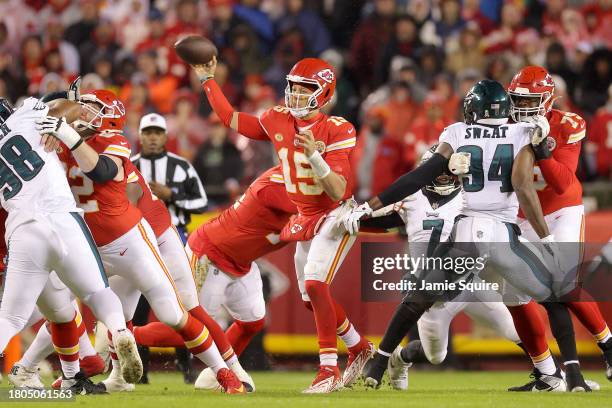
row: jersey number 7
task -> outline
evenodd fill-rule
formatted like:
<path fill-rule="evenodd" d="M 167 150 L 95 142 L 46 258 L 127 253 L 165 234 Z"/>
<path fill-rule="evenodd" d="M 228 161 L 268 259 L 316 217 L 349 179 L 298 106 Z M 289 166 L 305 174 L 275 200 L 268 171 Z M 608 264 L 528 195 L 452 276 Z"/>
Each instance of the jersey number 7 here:
<path fill-rule="evenodd" d="M 4 200 L 8 200 L 17 195 L 23 186 L 23 182 L 32 180 L 40 171 L 45 163 L 39 155 L 33 150 L 31 146 L 23 136 L 19 135 L 15 135 L 8 140 L 0 149 L 0 155 L 2 159 L 0 162 L 0 187 L 1 185 Z"/>

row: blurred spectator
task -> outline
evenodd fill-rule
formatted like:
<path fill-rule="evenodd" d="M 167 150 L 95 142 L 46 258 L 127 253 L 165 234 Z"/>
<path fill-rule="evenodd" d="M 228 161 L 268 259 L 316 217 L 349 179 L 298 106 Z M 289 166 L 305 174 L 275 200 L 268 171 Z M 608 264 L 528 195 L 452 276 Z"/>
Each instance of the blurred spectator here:
<path fill-rule="evenodd" d="M 541 66 L 544 65 L 545 55 L 543 48 L 543 42 L 539 33 L 534 28 L 529 28 L 517 34 L 514 49 L 515 51 L 512 65 L 518 70 L 524 66 L 531 65 L 537 65 Z"/>
<path fill-rule="evenodd" d="M 64 91 L 69 85 L 65 78 L 55 72 L 49 72 L 42 78 L 40 84 L 38 92 L 40 96 L 53 92 Z"/>
<path fill-rule="evenodd" d="M 205 181 L 207 188 L 207 195 L 209 199 L 209 205 L 214 208 L 228 203 L 237 196 L 240 190 L 240 183 L 243 173 L 243 164 L 241 158 L 240 153 L 233 143 L 228 139 L 228 129 L 224 126 L 216 115 L 212 114 L 209 120 L 210 129 L 207 141 L 201 145 L 196 154 L 193 164 L 195 169 L 201 180 Z"/>
<path fill-rule="evenodd" d="M 210 0 L 208 3 L 211 13 L 212 18 L 211 37 L 210 37 L 218 47 L 229 47 L 229 39 L 231 31 L 242 22 L 233 12 L 233 4 L 234 0 Z"/>
<path fill-rule="evenodd" d="M 303 34 L 308 55 L 316 56 L 331 47 L 331 43 L 330 36 L 327 28 L 323 23 L 320 17 L 313 11 L 305 8 L 304 4 L 304 0 L 287 0 L 286 5 L 286 14 L 277 23 L 280 32 L 290 27 L 297 27 Z"/>
<path fill-rule="evenodd" d="M 374 107 L 366 115 L 366 119 L 357 139 L 357 143 L 351 158 L 357 181 L 356 188 L 356 193 L 359 200 L 369 199 L 373 194 L 373 176 L 374 163 L 377 156 L 378 147 L 382 140 L 386 138 L 385 129 L 386 122 L 389 117 L 389 113 L 387 109 L 380 107 Z"/>
<path fill-rule="evenodd" d="M 0 21 L 5 28 L 7 41 L 2 45 L 9 48 L 11 53 L 17 53 L 20 46 L 26 37 L 36 34 L 39 32 L 42 25 L 40 20 L 31 8 L 26 5 L 22 0 L 5 0 L 0 3 Z"/>
<path fill-rule="evenodd" d="M 545 66 L 551 74 L 555 74 L 563 78 L 567 86 L 568 94 L 573 96 L 577 80 L 578 79 L 576 74 L 570 67 L 566 55 L 565 47 L 558 43 L 552 43 L 546 51 L 546 59 Z"/>
<path fill-rule="evenodd" d="M 431 88 L 434 79 L 442 69 L 443 65 L 443 57 L 437 47 L 429 45 L 420 49 L 419 54 L 418 52 L 419 70 L 417 76 L 419 82 L 428 88 Z"/>
<path fill-rule="evenodd" d="M 412 57 L 418 51 L 421 44 L 418 34 L 418 29 L 415 20 L 410 16 L 404 15 L 397 18 L 393 35 L 390 41 L 385 46 L 378 61 L 376 72 L 377 84 L 385 83 L 389 77 L 389 71 L 391 64 L 391 60 L 396 56 Z"/>
<path fill-rule="evenodd" d="M 173 95 L 178 86 L 178 80 L 174 77 L 170 75 L 164 75 L 160 73 L 157 64 L 156 54 L 153 50 L 139 55 L 137 60 L 138 70 L 142 75 L 142 78 L 146 83 L 149 99 L 157 111 L 163 114 L 171 112 L 172 108 L 172 99 L 169 95 Z M 121 90 L 120 97 L 122 100 L 130 98 L 132 84 L 127 83 Z"/>
<path fill-rule="evenodd" d="M 450 38 L 458 34 L 464 26 L 465 22 L 462 17 L 461 12 L 461 6 L 459 0 L 441 0 L 440 11 L 441 15 L 440 20 L 435 23 L 436 30 L 436 34 L 440 40 L 436 45 L 443 45 L 447 43 Z"/>
<path fill-rule="evenodd" d="M 80 49 L 81 45 L 90 40 L 98 22 L 98 13 L 97 2 L 94 0 L 80 0 L 80 9 L 81 19 L 68 27 L 65 32 L 65 39 L 74 45 L 78 49 Z"/>
<path fill-rule="evenodd" d="M 147 24 L 147 36 L 142 39 L 142 41 L 135 46 L 135 52 L 139 53 L 151 50 L 159 50 L 160 47 L 165 47 L 167 43 L 165 36 L 166 29 L 165 26 L 164 15 L 157 8 L 152 8 L 149 13 Z"/>
<path fill-rule="evenodd" d="M 41 41 L 38 36 L 31 36 L 26 38 L 22 44 L 21 55 L 21 66 L 20 70 L 29 82 L 28 89 L 29 94 L 34 95 L 38 93 L 38 87 L 45 73 L 44 62 L 44 54 Z"/>
<path fill-rule="evenodd" d="M 589 31 L 591 38 L 595 45 L 610 48 L 612 48 L 612 3 L 608 0 L 597 0 L 586 3 L 581 10 L 584 17 L 586 26 Z"/>
<path fill-rule="evenodd" d="M 101 51 L 93 55 L 92 59 L 93 65 L 93 73 L 97 74 L 100 79 L 103 83 L 105 88 L 107 87 L 111 87 L 114 85 L 113 74 L 113 61 L 111 56 L 103 51 Z"/>
<path fill-rule="evenodd" d="M 344 73 L 344 59 L 341 53 L 335 49 L 329 49 L 321 54 L 319 57 L 333 65 L 336 76 L 336 89 L 334 95 L 333 106 L 330 110 L 331 114 L 343 117 L 352 123 L 356 123 L 357 116 L 357 112 L 360 101 L 351 82 L 349 81 Z"/>
<path fill-rule="evenodd" d="M 424 102 L 422 110 L 416 116 L 403 140 L 403 149 L 402 160 L 409 169 L 415 167 L 421 155 L 433 145 L 438 139 L 444 128 L 454 122 L 454 117 L 449 118 L 445 113 L 443 104 L 444 99 L 441 93 L 431 92 Z M 456 112 L 456 105 L 452 107 Z"/>
<path fill-rule="evenodd" d="M 299 30 L 290 30 L 281 36 L 275 48 L 274 55 L 274 61 L 271 67 L 265 72 L 264 77 L 267 83 L 274 88 L 278 96 L 284 95 L 284 91 L 286 84 L 286 76 L 295 63 L 304 56 L 304 42 L 302 34 Z"/>
<path fill-rule="evenodd" d="M 252 28 L 265 46 L 264 50 L 268 51 L 271 49 L 274 42 L 274 28 L 272 23 L 268 16 L 264 12 L 259 9 L 260 0 L 240 0 L 240 4 L 236 4 L 233 9 L 234 14 Z"/>
<path fill-rule="evenodd" d="M 230 37 L 230 46 L 223 55 L 227 56 L 230 51 L 234 54 L 233 58 L 236 63 L 236 70 L 243 75 L 257 73 L 263 73 L 269 64 L 269 58 L 264 54 L 262 54 L 257 37 L 252 28 L 242 23 L 234 29 Z"/>
<path fill-rule="evenodd" d="M 93 69 L 93 65 L 91 60 L 91 56 L 102 51 L 114 57 L 117 52 L 120 48 L 119 44 L 116 42 L 114 26 L 110 20 L 100 19 L 89 40 L 82 43 L 79 49 L 81 60 L 82 70 L 85 72 L 91 72 Z"/>
<path fill-rule="evenodd" d="M 482 71 L 485 65 L 485 58 L 479 43 L 481 32 L 479 26 L 473 22 L 469 22 L 462 31 L 459 38 L 458 48 L 447 55 L 445 63 L 446 69 L 456 75 L 460 70 L 472 68 Z"/>
<path fill-rule="evenodd" d="M 462 5 L 462 9 L 461 11 L 462 17 L 465 22 L 472 22 L 476 24 L 485 36 L 486 35 L 495 28 L 495 23 L 481 11 L 481 0 L 464 0 Z"/>
<path fill-rule="evenodd" d="M 123 49 L 127 51 L 133 51 L 139 43 L 141 43 L 149 35 L 149 29 L 147 22 L 149 15 L 149 2 L 145 0 L 114 0 L 114 2 L 106 2 L 106 6 L 101 13 L 102 17 L 111 19 L 116 27 L 117 37 L 121 44 Z M 109 7 L 112 3 L 113 7 Z"/>
<path fill-rule="evenodd" d="M 607 178 L 612 177 L 612 84 L 608 88 L 608 97 L 607 104 L 599 109 L 588 126 L 588 136 L 585 149 L 587 161 L 590 165 L 591 172 L 600 177 Z"/>
<path fill-rule="evenodd" d="M 555 85 L 553 107 L 554 108 L 562 111 L 576 113 L 582 115 L 582 113 L 578 107 L 572 103 L 572 98 L 570 98 L 568 91 L 567 83 L 561 76 L 553 74 L 552 78 Z"/>
<path fill-rule="evenodd" d="M 580 84 L 576 95 L 576 99 L 579 106 L 587 112 L 592 114 L 600 107 L 604 105 L 608 99 L 607 90 L 612 80 L 612 51 L 608 49 L 598 49 L 593 52 L 585 62 L 580 77 Z"/>
<path fill-rule="evenodd" d="M 571 9 L 564 9 L 561 15 L 561 24 L 562 25 L 543 30 L 547 34 L 551 34 L 562 44 L 566 51 L 571 56 L 573 56 L 575 50 L 580 42 L 589 40 L 589 34 L 582 16 L 578 11 Z"/>
<path fill-rule="evenodd" d="M 393 32 L 393 20 L 396 10 L 395 0 L 374 0 L 375 9 L 373 14 L 359 24 L 352 39 L 351 48 L 350 66 L 356 77 L 357 82 L 360 87 L 359 91 L 363 97 L 373 89 L 374 81 L 374 70 L 381 51 L 385 44 L 387 44 L 391 37 Z"/>
<path fill-rule="evenodd" d="M 345 49 L 350 48 L 351 43 L 354 33 L 358 26 L 364 4 L 367 4 L 367 0 L 336 0 L 332 2 L 327 1 L 322 3 L 324 8 L 324 13 L 329 26 L 329 30 L 333 40 L 333 44 L 340 48 Z"/>
<path fill-rule="evenodd" d="M 505 86 L 509 83 L 513 75 L 508 59 L 504 56 L 500 54 L 491 56 L 487 65 L 484 75 L 487 78 L 492 79 L 499 82 Z"/>
<path fill-rule="evenodd" d="M 543 31 L 548 32 L 557 32 L 561 31 L 562 27 L 562 13 L 566 6 L 566 0 L 547 0 L 544 4 L 544 11 L 541 17 L 541 27 Z"/>
<path fill-rule="evenodd" d="M 207 123 L 200 116 L 196 114 L 197 110 L 198 98 L 188 89 L 184 88 L 176 92 L 173 103 L 174 107 L 173 114 L 168 116 L 167 121 L 169 138 L 168 143 L 168 150 L 173 151 L 191 161 L 192 161 L 198 148 L 205 140 L 207 132 Z"/>
<path fill-rule="evenodd" d="M 516 4 L 511 2 L 503 4 L 500 25 L 481 40 L 485 53 L 490 54 L 510 50 L 513 48 L 515 36 L 523 29 L 521 12 Z"/>
<path fill-rule="evenodd" d="M 428 95 L 424 102 L 424 105 L 434 103 L 441 109 L 441 113 L 444 120 L 449 123 L 456 122 L 456 119 L 460 98 L 455 94 L 453 84 L 450 76 L 442 73 L 435 78 L 432 90 Z"/>
<path fill-rule="evenodd" d="M 165 35 L 168 42 L 173 45 L 179 36 L 183 36 L 193 34 L 203 35 L 204 33 L 203 27 L 199 23 L 199 11 L 198 2 L 195 0 L 179 0 L 176 4 L 176 22 L 170 27 L 166 31 Z"/>
<path fill-rule="evenodd" d="M 38 16 L 43 25 L 47 25 L 51 22 L 58 22 L 62 27 L 67 27 L 77 22 L 82 17 L 77 2 L 70 0 L 48 0 L 47 5 L 38 11 Z"/>
<path fill-rule="evenodd" d="M 404 82 L 397 82 L 391 85 L 391 89 L 389 101 L 383 106 L 389 113 L 389 117 L 385 125 L 387 134 L 391 137 L 401 140 L 408 130 L 416 114 L 417 108 L 411 97 L 410 90 L 410 86 Z"/>
<path fill-rule="evenodd" d="M 58 20 L 49 19 L 44 34 L 43 42 L 44 48 L 48 50 L 54 48 L 58 48 L 60 52 L 64 70 L 68 73 L 73 74 L 78 74 L 80 71 L 80 57 L 78 51 L 74 45 L 68 42 L 63 39 L 65 25 Z"/>

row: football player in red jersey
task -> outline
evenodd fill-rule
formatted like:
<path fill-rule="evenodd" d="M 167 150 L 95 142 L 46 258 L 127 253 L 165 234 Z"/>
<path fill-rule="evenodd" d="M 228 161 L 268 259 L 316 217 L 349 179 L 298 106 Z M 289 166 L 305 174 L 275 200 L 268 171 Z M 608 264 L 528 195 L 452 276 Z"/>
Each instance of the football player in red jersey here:
<path fill-rule="evenodd" d="M 226 393 L 245 393 L 245 387 L 228 368 L 204 325 L 185 310 L 172 279 L 160 255 L 153 231 L 136 207 L 129 202 L 126 191 L 127 173 L 125 166 L 129 163 L 130 149 L 127 141 L 121 133 L 125 120 L 125 109 L 123 104 L 112 92 L 104 90 L 94 90 L 81 95 L 78 102 L 81 109 L 81 117 L 71 126 L 62 119 L 46 117 L 42 133 L 50 133 L 60 139 L 69 150 L 64 149 L 59 157 L 67 166 L 69 183 L 80 207 L 85 211 L 85 218 L 104 262 L 107 274 L 111 276 L 110 284 L 122 301 L 126 321 L 131 320 L 141 293 L 146 297 L 157 317 L 163 322 L 174 328 L 182 337 L 188 349 L 198 358 L 215 371 Z M 130 391 L 135 388 L 121 376 L 115 350 L 110 347 L 113 369 L 110 376 L 103 383 L 108 391 Z"/>
<path fill-rule="evenodd" d="M 202 83 L 203 89 L 213 109 L 225 125 L 252 139 L 272 141 L 281 163 L 286 192 L 299 211 L 281 231 L 280 238 L 284 241 L 297 241 L 295 260 L 297 278 L 303 301 L 314 311 L 320 352 L 320 370 L 306 393 L 327 393 L 352 384 L 373 352 L 373 345 L 357 335 L 353 346 L 358 346 L 359 352 L 349 355 L 349 363 L 342 379 L 337 366 L 336 313 L 329 285 L 355 239 L 337 223 L 337 216 L 348 207 L 353 183 L 349 157 L 356 140 L 354 127 L 343 118 L 323 114 L 320 110 L 333 96 L 336 84 L 335 74 L 331 66 L 322 60 L 309 57 L 296 63 L 287 76 L 287 86 L 285 92 L 285 106 L 276 106 L 266 111 L 259 117 L 234 111 L 214 79 L 216 57 L 207 64 L 193 67 Z"/>
<path fill-rule="evenodd" d="M 158 199 L 152 192 L 137 168 L 130 162 L 125 165 L 128 176 L 128 196 L 131 202 L 138 207 L 154 232 L 159 248 L 162 259 L 168 268 L 176 286 L 180 298 L 188 313 L 204 324 L 209 331 L 223 358 L 228 366 L 247 387 L 248 392 L 254 390 L 254 384 L 252 379 L 242 367 L 231 345 L 221 327 L 200 305 L 191 263 L 178 233 L 172 224 L 170 214 L 163 201 Z M 144 326 L 134 326 L 134 335 L 139 345 L 165 347 L 179 347 L 183 345 L 182 339 L 178 334 L 162 323 L 153 322 Z M 213 373 L 214 381 L 219 385 Z M 147 364 L 143 359 L 143 365 Z"/>
<path fill-rule="evenodd" d="M 575 173 L 577 168 L 582 141 L 586 135 L 586 125 L 584 119 L 575 113 L 561 111 L 553 108 L 555 83 L 545 68 L 537 66 L 527 66 L 520 70 L 513 78 L 508 88 L 512 103 L 511 116 L 516 121 L 546 120 L 551 129 L 546 139 L 533 146 L 537 162 L 534 171 L 537 192 L 547 224 L 558 242 L 571 243 L 584 243 L 584 208 L 582 202 L 582 186 Z M 551 303 L 545 304 L 553 330 L 562 354 L 566 371 L 568 390 L 588 390 L 579 369 L 575 340 L 571 320 L 559 317 L 569 313 L 567 309 L 571 310 L 582 324 L 591 332 L 604 354 L 607 378 L 612 381 L 612 336 L 596 302 L 590 301 L 569 301 L 564 303 Z M 565 254 L 566 260 L 574 265 L 578 265 L 582 256 L 582 245 L 566 246 L 567 252 L 571 249 L 576 253 Z M 536 238 L 532 227 L 524 218 L 523 211 L 519 211 L 520 226 L 525 238 L 531 241 Z M 560 287 L 560 294 L 565 295 L 573 291 L 573 287 Z M 584 298 L 585 293 L 577 294 L 573 292 L 572 299 Z M 570 323 L 557 325 L 558 320 L 563 320 Z"/>

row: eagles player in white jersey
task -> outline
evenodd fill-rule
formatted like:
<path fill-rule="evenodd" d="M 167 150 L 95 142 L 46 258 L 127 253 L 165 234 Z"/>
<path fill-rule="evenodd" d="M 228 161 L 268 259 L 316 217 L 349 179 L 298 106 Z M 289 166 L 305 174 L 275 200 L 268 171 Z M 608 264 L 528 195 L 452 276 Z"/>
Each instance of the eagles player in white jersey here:
<path fill-rule="evenodd" d="M 94 314 L 117 334 L 116 346 L 120 346 L 127 373 L 136 376 L 142 369 L 133 336 L 126 328 L 120 301 L 108 285 L 100 257 L 68 185 L 64 170 L 55 151 L 46 151 L 36 123 L 47 115 L 59 117 L 66 115 L 78 116 L 78 112 L 69 112 L 58 102 L 51 108 L 45 103 L 34 98 L 27 98 L 16 111 L 4 98 L 0 98 L 0 203 L 8 213 L 5 236 L 8 248 L 8 262 L 0 313 L 0 352 L 4 350 L 9 340 L 23 329 L 37 305 L 50 322 L 61 323 L 73 321 L 75 314 L 69 292 L 49 279 L 51 271 L 55 271 L 60 279 L 77 296 L 90 307 Z M 65 381 L 61 382 L 64 388 L 74 387 L 79 392 L 98 392 L 94 385 L 80 373 L 66 374 L 76 369 L 73 364 L 64 367 Z"/>
<path fill-rule="evenodd" d="M 541 302 L 552 298 L 552 278 L 549 270 L 561 264 L 559 250 L 547 227 L 533 183 L 534 154 L 530 146 L 532 136 L 539 137 L 546 130 L 529 123 L 508 123 L 510 100 L 501 83 L 489 80 L 481 80 L 469 91 L 464 101 L 464 121 L 451 125 L 441 134 L 438 147 L 432 157 L 420 166 L 401 177 L 383 192 L 343 216 L 342 221 L 349 232 L 356 233 L 361 218 L 371 216 L 372 212 L 412 194 L 432 181 L 448 168 L 453 169 L 453 164 L 467 158 L 462 154 L 469 153 L 469 175 L 463 178 L 464 204 L 453 228 L 449 241 L 438 246 L 432 256 L 452 260 L 460 256 L 483 257 L 487 260 L 484 272 L 494 271 L 504 279 L 503 290 L 504 301 L 519 304 L 533 298 Z M 436 301 L 448 300 L 449 292 L 438 288 L 441 284 L 471 278 L 473 271 L 459 275 L 453 270 L 436 269 L 422 271 L 422 283 L 433 284 L 434 290 L 409 291 L 396 310 L 366 376 L 366 386 L 379 387 L 390 356 L 405 335 Z M 525 343 L 538 374 L 533 390 L 565 391 L 565 382 L 548 349 L 541 355 Z M 519 204 L 541 240 L 542 251 L 519 240 L 520 229 L 515 225 Z"/>
<path fill-rule="evenodd" d="M 456 315 L 462 311 L 472 319 L 490 328 L 498 334 L 519 345 L 520 340 L 507 307 L 503 304 L 501 295 L 492 291 L 481 297 L 474 291 L 464 291 L 448 302 L 439 302 L 433 305 L 417 322 L 420 340 L 413 340 L 403 349 L 398 345 L 389 360 L 388 368 L 391 385 L 394 389 L 403 390 L 408 389 L 408 369 L 412 363 L 418 363 L 428 361 L 433 364 L 440 364 L 446 359 L 450 324 Z M 432 255 L 439 243 L 447 240 L 453 227 L 455 220 L 463 206 L 463 197 L 460 181 L 446 170 L 432 182 L 415 193 L 399 202 L 374 212 L 372 218 L 362 221 L 363 227 L 377 227 L 386 229 L 405 226 L 407 235 L 409 256 L 414 259 Z M 432 156 L 437 148 L 437 143 L 422 156 L 421 165 Z M 479 277 L 474 277 L 474 281 L 478 281 Z"/>

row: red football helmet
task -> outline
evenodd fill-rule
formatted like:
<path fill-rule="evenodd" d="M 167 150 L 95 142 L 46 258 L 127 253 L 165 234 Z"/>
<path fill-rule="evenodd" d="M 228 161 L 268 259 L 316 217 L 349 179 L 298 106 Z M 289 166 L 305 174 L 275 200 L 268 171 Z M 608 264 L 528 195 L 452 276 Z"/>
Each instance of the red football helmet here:
<path fill-rule="evenodd" d="M 524 121 L 528 116 L 539 115 L 546 115 L 552 108 L 555 85 L 551 76 L 545 68 L 538 66 L 526 66 L 517 73 L 513 78 L 508 88 L 508 92 L 511 100 L 511 115 L 514 121 Z"/>
<path fill-rule="evenodd" d="M 120 130 L 124 127 L 126 110 L 122 102 L 116 96 L 113 92 L 106 90 L 91 90 L 80 95 L 79 102 L 82 108 L 82 113 L 81 118 L 74 122 L 75 128 L 78 130 L 89 129 L 97 131 Z"/>
<path fill-rule="evenodd" d="M 321 108 L 330 101 L 334 93 L 336 85 L 336 77 L 331 65 L 321 59 L 315 58 L 306 58 L 297 62 L 286 77 L 287 81 L 287 86 L 285 90 L 285 103 L 287 108 L 291 111 L 292 115 L 298 118 L 306 116 L 310 111 Z M 292 87 L 293 84 L 299 84 L 308 88 L 313 89 L 313 93 L 305 93 L 293 92 Z M 306 100 L 306 102 L 302 107 L 300 102 Z"/>

